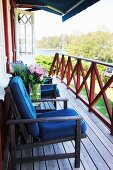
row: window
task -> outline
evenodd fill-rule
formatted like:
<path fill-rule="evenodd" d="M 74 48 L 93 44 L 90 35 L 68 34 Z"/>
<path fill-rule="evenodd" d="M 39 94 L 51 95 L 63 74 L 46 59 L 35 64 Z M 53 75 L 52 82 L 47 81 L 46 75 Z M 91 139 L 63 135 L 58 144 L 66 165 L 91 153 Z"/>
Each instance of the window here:
<path fill-rule="evenodd" d="M 16 13 L 16 51 L 17 57 L 20 55 L 33 55 L 33 13 L 21 10 L 16 9 L 15 11 Z"/>

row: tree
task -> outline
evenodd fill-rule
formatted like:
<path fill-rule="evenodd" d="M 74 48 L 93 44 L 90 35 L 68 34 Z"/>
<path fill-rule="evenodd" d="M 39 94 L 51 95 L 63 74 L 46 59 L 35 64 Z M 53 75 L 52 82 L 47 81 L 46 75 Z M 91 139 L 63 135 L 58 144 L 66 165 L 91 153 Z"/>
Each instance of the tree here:
<path fill-rule="evenodd" d="M 111 33 L 99 31 L 97 32 L 88 33 L 86 36 L 85 34 L 77 36 L 78 35 L 68 35 L 70 36 L 65 35 L 48 37 L 43 37 L 42 40 L 38 41 L 37 42 L 37 46 L 38 48 L 53 49 L 61 49 L 62 47 L 65 48 L 68 53 L 74 55 L 81 55 L 84 57 L 93 59 L 97 59 L 103 61 L 109 62 L 113 62 L 113 34 Z"/>
<path fill-rule="evenodd" d="M 76 36 L 70 36 L 69 39 L 69 43 L 66 48 L 68 52 L 74 55 L 79 54 L 77 55 L 82 55 L 84 57 L 94 59 L 98 59 L 103 61 L 112 62 L 113 62 L 113 34 L 105 32 L 94 32 L 86 35 Z"/>

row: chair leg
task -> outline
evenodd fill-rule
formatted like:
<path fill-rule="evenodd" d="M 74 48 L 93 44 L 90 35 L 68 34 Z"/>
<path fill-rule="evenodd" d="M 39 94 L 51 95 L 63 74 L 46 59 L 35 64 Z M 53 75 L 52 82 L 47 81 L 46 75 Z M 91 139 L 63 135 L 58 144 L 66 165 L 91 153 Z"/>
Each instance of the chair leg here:
<path fill-rule="evenodd" d="M 75 135 L 76 133 L 75 138 L 75 167 L 78 168 L 80 167 L 80 143 L 81 129 L 81 121 L 79 120 L 77 120 L 76 125 L 76 131 Z"/>
<path fill-rule="evenodd" d="M 10 135 L 11 139 L 10 137 L 11 142 L 10 140 L 11 144 L 11 149 L 10 147 L 11 153 L 11 170 L 16 170 L 16 162 L 15 161 L 16 157 L 15 153 L 16 147 L 16 143 L 15 139 L 16 141 L 15 136 L 15 125 L 11 125 L 10 128 Z"/>
<path fill-rule="evenodd" d="M 78 168 L 80 167 L 80 148 L 77 149 L 75 148 L 75 153 L 76 155 L 75 155 L 75 167 Z M 75 146 L 76 147 L 76 146 Z"/>

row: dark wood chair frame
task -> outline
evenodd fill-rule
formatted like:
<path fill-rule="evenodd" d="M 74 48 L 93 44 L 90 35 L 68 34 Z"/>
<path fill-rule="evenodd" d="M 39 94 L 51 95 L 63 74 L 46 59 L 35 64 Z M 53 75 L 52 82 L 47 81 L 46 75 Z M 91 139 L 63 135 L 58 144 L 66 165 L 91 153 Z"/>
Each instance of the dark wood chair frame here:
<path fill-rule="evenodd" d="M 54 160 L 68 158 L 75 158 L 75 167 L 78 168 L 80 167 L 80 143 L 81 139 L 86 137 L 86 134 L 81 134 L 81 120 L 84 119 L 80 116 L 74 116 L 56 117 L 43 118 L 27 119 L 22 119 L 13 98 L 9 87 L 7 87 L 6 89 L 5 87 L 6 95 L 8 95 L 10 101 L 12 113 L 12 115 L 10 120 L 7 120 L 6 124 L 9 128 L 10 146 L 10 151 L 11 159 L 10 166 L 11 170 L 15 169 L 16 165 L 16 163 L 19 163 L 33 161 L 39 161 Z M 29 139 L 29 135 L 25 126 L 27 124 L 37 122 L 54 122 L 67 121 L 71 121 L 69 120 L 74 120 L 76 121 L 75 136 L 68 137 L 64 138 L 57 139 L 49 141 L 41 141 L 37 139 L 37 141 L 31 142 L 34 140 L 27 140 Z M 16 156 L 15 154 L 17 150 L 25 149 L 52 144 L 59 143 L 67 141 L 70 141 L 73 140 L 75 141 L 75 152 L 71 153 L 65 153 L 52 155 L 36 156 L 30 157 L 16 158 Z M 25 142 L 27 143 L 23 144 L 17 144 L 16 139 L 16 128 L 19 127 L 19 130 L 22 136 L 24 136 Z M 49 99 L 49 101 L 63 101 L 64 103 L 64 108 L 67 108 L 67 99 L 62 100 L 60 99 Z"/>
<path fill-rule="evenodd" d="M 50 95 L 49 95 L 42 97 L 41 95 L 41 98 L 54 98 L 55 100 L 56 97 L 60 97 L 60 94 L 57 94 L 56 91 L 57 84 L 44 84 L 44 86 L 52 85 L 53 87 L 53 93 Z M 43 86 L 42 84 L 41 86 Z"/>
<path fill-rule="evenodd" d="M 48 80 L 48 84 L 52 84 L 53 82 L 53 78 L 49 76 L 45 78 Z"/>

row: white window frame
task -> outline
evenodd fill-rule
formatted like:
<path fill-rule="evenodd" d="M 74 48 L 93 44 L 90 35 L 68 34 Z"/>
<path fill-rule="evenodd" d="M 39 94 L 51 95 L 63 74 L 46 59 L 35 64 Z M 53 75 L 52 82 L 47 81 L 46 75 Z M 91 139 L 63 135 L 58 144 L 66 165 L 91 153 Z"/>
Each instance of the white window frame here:
<path fill-rule="evenodd" d="M 32 12 L 30 12 L 18 9 L 15 9 L 15 31 L 16 45 L 16 60 L 22 60 L 24 63 L 29 65 L 30 64 L 34 64 L 34 13 Z M 24 55 L 20 55 L 19 50 L 19 43 L 18 28 L 19 30 L 18 15 L 19 13 L 31 15 L 32 19 L 32 54 L 29 55 L 29 53 L 28 55 L 25 47 L 25 54 Z M 26 42 L 27 40 L 27 36 L 25 40 Z"/>

